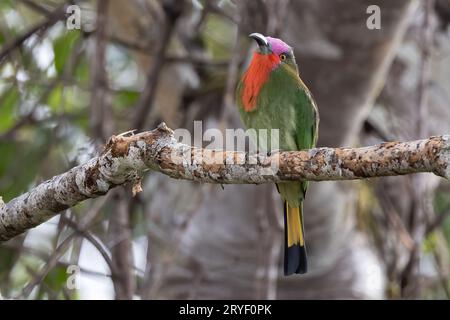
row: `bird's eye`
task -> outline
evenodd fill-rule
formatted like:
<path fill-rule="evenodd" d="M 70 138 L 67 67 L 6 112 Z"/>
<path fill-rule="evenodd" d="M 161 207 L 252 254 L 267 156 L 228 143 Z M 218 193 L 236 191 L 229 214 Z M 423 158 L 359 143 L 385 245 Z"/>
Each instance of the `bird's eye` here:
<path fill-rule="evenodd" d="M 285 61 L 287 58 L 286 54 L 280 54 L 280 56 L 279 56 L 281 61 Z"/>

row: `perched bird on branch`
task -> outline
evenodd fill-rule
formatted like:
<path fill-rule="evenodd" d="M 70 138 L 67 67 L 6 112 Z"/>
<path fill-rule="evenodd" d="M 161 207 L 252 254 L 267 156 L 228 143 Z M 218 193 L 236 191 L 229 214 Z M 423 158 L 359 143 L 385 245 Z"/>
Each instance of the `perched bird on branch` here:
<path fill-rule="evenodd" d="M 262 129 L 279 129 L 279 151 L 292 151 L 312 148 L 316 145 L 319 119 L 317 107 L 309 90 L 300 78 L 292 48 L 280 39 L 268 37 L 258 33 L 253 33 L 249 36 L 257 42 L 259 49 L 253 55 L 252 59 L 237 88 L 237 103 L 241 118 L 246 127 L 257 130 Z M 285 275 L 307 272 L 307 259 L 304 235 L 303 216 L 303 203 L 308 185 L 306 182 L 285 182 L 276 184 L 283 201 L 285 230 L 285 242 L 284 271 Z"/>

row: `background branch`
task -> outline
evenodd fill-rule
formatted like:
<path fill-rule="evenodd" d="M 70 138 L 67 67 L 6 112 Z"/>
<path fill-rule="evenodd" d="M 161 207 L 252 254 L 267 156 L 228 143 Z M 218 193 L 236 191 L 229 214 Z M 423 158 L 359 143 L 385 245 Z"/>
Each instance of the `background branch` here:
<path fill-rule="evenodd" d="M 3 45 L 0 51 L 0 62 L 3 62 L 3 59 L 9 56 L 11 52 L 23 45 L 24 42 L 36 33 L 41 32 L 47 29 L 52 26 L 59 21 L 65 18 L 66 12 L 66 4 L 56 9 L 47 16 L 48 17 L 33 27 L 20 36 L 14 38 L 9 42 Z"/>

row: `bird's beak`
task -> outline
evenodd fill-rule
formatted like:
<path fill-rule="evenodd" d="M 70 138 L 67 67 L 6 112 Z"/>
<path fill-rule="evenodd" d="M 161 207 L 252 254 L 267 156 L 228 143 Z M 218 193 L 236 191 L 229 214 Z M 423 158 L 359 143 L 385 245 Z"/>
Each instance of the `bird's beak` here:
<path fill-rule="evenodd" d="M 257 42 L 261 53 L 266 54 L 271 53 L 271 48 L 269 43 L 265 36 L 259 33 L 253 33 L 248 36 L 253 39 Z"/>

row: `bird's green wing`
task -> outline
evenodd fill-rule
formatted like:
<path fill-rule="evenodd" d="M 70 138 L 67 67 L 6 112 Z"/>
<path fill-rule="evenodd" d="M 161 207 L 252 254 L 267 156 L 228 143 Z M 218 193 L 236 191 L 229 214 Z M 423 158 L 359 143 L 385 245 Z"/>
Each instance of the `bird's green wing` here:
<path fill-rule="evenodd" d="M 301 82 L 297 93 L 296 104 L 296 124 L 297 128 L 296 133 L 296 143 L 299 150 L 312 148 L 316 146 L 318 134 L 318 129 L 319 117 L 317 107 L 313 97 L 307 87 Z M 304 197 L 308 186 L 308 182 L 304 181 L 301 187 Z"/>
<path fill-rule="evenodd" d="M 318 114 L 316 104 L 311 94 L 307 88 L 302 84 L 299 88 L 297 93 L 296 104 L 297 102 L 296 111 L 296 123 L 297 127 L 296 134 L 296 142 L 299 150 L 303 149 L 307 149 L 315 147 L 317 141 L 318 129 Z"/>

